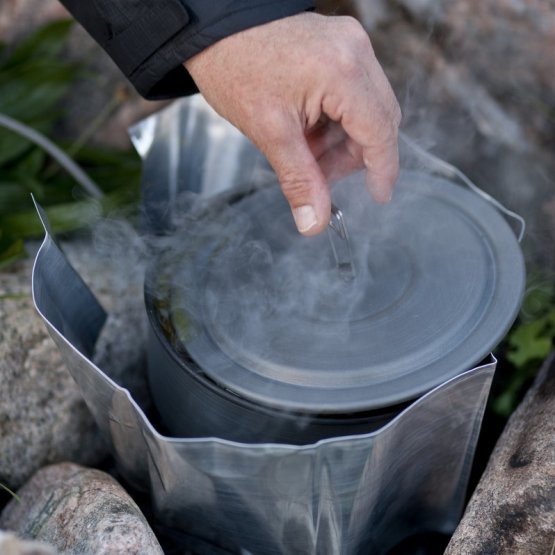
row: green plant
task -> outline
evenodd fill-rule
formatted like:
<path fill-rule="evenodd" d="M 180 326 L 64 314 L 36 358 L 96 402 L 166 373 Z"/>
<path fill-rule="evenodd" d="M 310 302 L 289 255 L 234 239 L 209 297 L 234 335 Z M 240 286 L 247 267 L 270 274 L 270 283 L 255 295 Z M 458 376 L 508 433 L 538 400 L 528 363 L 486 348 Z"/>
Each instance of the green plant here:
<path fill-rule="evenodd" d="M 44 207 L 54 232 L 67 232 L 89 225 L 106 212 L 133 205 L 139 197 L 140 161 L 134 153 L 113 151 L 87 146 L 82 136 L 66 148 L 105 193 L 102 199 L 91 199 L 64 170 L 42 150 L 14 132 L 0 128 L 0 266 L 24 255 L 24 239 L 43 235 L 43 231 L 32 204 L 31 195 Z M 0 112 L 50 136 L 60 115 L 60 103 L 67 95 L 76 79 L 85 75 L 82 65 L 64 59 L 59 55 L 66 43 L 71 21 L 59 21 L 46 26 L 13 48 L 0 44 Z M 86 129 L 84 137 L 90 135 Z"/>
<path fill-rule="evenodd" d="M 2 483 L 0 481 L 0 489 L 2 489 L 4 490 L 15 499 L 19 502 L 21 501 L 20 497 L 13 491 Z"/>
<path fill-rule="evenodd" d="M 507 416 L 513 411 L 521 397 L 527 384 L 532 380 L 541 364 L 553 349 L 555 344 L 555 287 L 553 280 L 539 275 L 534 275 L 529 281 L 529 288 L 525 296 L 519 319 L 509 334 L 505 346 L 505 358 L 513 367 L 501 393 L 494 399 L 493 408 L 500 416 Z"/>

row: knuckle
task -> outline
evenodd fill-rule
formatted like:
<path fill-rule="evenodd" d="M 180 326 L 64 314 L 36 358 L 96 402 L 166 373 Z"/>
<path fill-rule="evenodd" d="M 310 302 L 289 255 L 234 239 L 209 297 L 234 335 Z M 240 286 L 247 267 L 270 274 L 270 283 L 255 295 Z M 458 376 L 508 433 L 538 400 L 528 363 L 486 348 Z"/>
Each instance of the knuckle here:
<path fill-rule="evenodd" d="M 389 109 L 383 108 L 381 113 L 377 120 L 377 124 L 376 128 L 382 145 L 389 147 L 397 142 L 399 129 L 401 118 L 401 112 L 398 105 L 394 104 Z"/>
<path fill-rule="evenodd" d="M 360 62 L 360 59 L 355 50 L 347 46 L 338 51 L 338 63 L 341 72 L 346 79 L 355 79 L 362 75 L 362 70 Z"/>
<path fill-rule="evenodd" d="M 284 171 L 280 176 L 280 181 L 282 192 L 291 203 L 296 204 L 309 196 L 310 189 L 309 184 L 302 174 L 294 171 Z"/>
<path fill-rule="evenodd" d="M 351 37 L 354 33 L 358 33 L 360 32 L 366 34 L 362 26 L 359 21 L 355 18 L 351 16 L 346 15 L 341 17 L 341 19 L 345 30 Z"/>
<path fill-rule="evenodd" d="M 336 61 L 338 70 L 342 73 L 345 78 L 360 77 L 363 73 L 363 66 L 369 58 L 369 56 L 373 57 L 373 52 L 371 48 L 369 38 L 365 30 L 357 20 L 351 17 L 343 17 L 343 29 L 332 46 L 333 50 L 332 55 Z"/>
<path fill-rule="evenodd" d="M 278 146 L 287 142 L 290 134 L 289 124 L 286 116 L 282 110 L 274 106 L 265 108 L 258 116 L 260 124 L 260 133 L 264 138 L 264 142 L 267 142 L 274 146 Z"/>
<path fill-rule="evenodd" d="M 356 50 L 368 54 L 368 49 L 373 55 L 373 51 L 368 33 L 367 32 L 359 21 L 353 17 L 349 16 L 345 16 L 345 32 L 348 39 Z"/>
<path fill-rule="evenodd" d="M 398 138 L 398 134 L 397 127 L 393 125 L 390 119 L 384 117 L 380 123 L 377 126 L 374 131 L 373 144 L 369 146 L 368 150 L 374 153 L 382 155 L 391 150 L 396 145 Z"/>
<path fill-rule="evenodd" d="M 396 98 L 394 96 L 390 112 L 395 128 L 399 127 L 402 120 L 402 112 L 399 104 Z"/>

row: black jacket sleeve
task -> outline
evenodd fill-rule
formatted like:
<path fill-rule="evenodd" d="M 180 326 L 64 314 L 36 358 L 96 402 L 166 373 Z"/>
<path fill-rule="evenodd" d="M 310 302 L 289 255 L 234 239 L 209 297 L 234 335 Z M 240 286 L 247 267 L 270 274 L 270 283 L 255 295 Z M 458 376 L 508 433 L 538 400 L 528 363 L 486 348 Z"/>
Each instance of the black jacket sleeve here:
<path fill-rule="evenodd" d="M 164 99 L 188 94 L 197 91 L 194 82 L 181 63 L 217 41 L 239 31 L 313 8 L 313 0 L 60 0 L 63 4 L 112 58 L 142 96 L 151 99 Z"/>

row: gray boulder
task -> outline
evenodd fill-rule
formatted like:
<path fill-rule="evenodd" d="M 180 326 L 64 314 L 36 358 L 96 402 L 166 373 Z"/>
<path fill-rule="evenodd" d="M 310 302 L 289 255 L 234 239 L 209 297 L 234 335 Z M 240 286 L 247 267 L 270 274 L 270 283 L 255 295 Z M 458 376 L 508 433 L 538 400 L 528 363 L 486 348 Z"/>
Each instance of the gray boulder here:
<path fill-rule="evenodd" d="M 547 555 L 554 553 L 555 543 L 555 353 L 545 364 L 522 403 L 510 419 L 494 451 L 487 468 L 444 555 Z"/>
<path fill-rule="evenodd" d="M 31 298 L 31 261 L 27 260 L 0 273 L 0 381 L 3 389 L 0 399 L 0 482 L 16 489 L 27 480 L 30 475 L 43 465 L 63 460 L 71 460 L 86 464 L 96 464 L 106 455 L 106 448 L 75 383 L 63 363 L 56 347 L 50 338 L 43 322 L 36 313 Z"/>
<path fill-rule="evenodd" d="M 139 508 L 121 486 L 109 475 L 98 470 L 89 469 L 70 463 L 64 463 L 41 468 L 18 493 L 22 501 L 12 500 L 4 510 L 0 518 L 0 527 L 15 532 L 24 538 L 46 542 L 64 553 L 104 555 L 131 555 L 136 554 L 163 555 L 163 551 Z"/>
<path fill-rule="evenodd" d="M 20 487 L 39 467 L 56 462 L 70 461 L 94 467 L 107 456 L 108 450 L 75 382 L 66 368 L 54 343 L 49 336 L 43 321 L 36 312 L 31 298 L 31 259 L 0 272 L 0 378 L 2 385 L 0 400 L 0 481 L 13 489 Z M 121 220 L 109 220 L 95 226 L 92 240 L 76 240 L 64 244 L 63 248 L 76 269 L 89 285 L 108 313 L 108 318 L 97 344 L 94 361 L 117 382 L 128 388 L 143 407 L 148 410 L 149 396 L 145 373 L 145 356 L 146 320 L 142 298 L 142 280 L 147 257 L 144 246 L 128 224 Z"/>
<path fill-rule="evenodd" d="M 551 178 L 555 173 L 555 159 L 552 154 L 555 137 L 555 128 L 546 114 L 555 101 L 555 77 L 553 51 L 555 36 L 555 19 L 552 5 L 534 0 L 500 2 L 496 0 L 386 0 L 387 10 L 381 8 L 382 1 L 352 0 L 359 17 L 370 32 L 376 54 L 392 84 L 403 111 L 403 130 L 422 147 L 459 167 L 479 186 L 526 219 L 528 231 L 525 244 L 528 266 L 536 264 L 551 271 L 555 270 L 555 249 L 546 248 L 549 240 L 549 223 L 543 209 L 545 203 L 553 200 L 553 183 Z"/>

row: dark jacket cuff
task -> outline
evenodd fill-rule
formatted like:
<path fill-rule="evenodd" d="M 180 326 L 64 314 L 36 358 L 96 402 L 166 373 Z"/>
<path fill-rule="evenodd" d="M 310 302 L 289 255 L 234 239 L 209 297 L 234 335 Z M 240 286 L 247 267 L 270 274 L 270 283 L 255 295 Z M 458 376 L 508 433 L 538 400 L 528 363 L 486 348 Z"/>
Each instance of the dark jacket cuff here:
<path fill-rule="evenodd" d="M 314 8 L 312 0 L 120 0 L 61 0 L 64 5 L 106 51 L 132 83 L 141 95 L 150 99 L 163 99 L 184 95 L 197 91 L 195 84 L 182 64 L 188 59 L 222 38 L 254 26 Z"/>
<path fill-rule="evenodd" d="M 194 7 L 195 2 L 186 2 L 189 23 L 131 72 L 128 76 L 141 95 L 150 99 L 165 99 L 189 94 L 198 91 L 193 80 L 182 64 L 188 59 L 223 38 L 246 29 L 311 9 L 314 5 L 312 0 L 281 0 L 249 2 L 232 1 L 208 2 L 204 0 L 197 0 L 199 7 L 198 11 Z M 206 18 L 206 5 L 212 6 L 212 17 Z M 224 5 L 220 8 L 214 8 L 215 5 Z"/>

